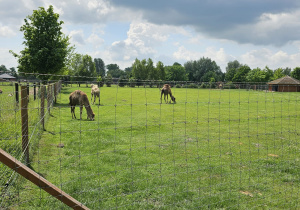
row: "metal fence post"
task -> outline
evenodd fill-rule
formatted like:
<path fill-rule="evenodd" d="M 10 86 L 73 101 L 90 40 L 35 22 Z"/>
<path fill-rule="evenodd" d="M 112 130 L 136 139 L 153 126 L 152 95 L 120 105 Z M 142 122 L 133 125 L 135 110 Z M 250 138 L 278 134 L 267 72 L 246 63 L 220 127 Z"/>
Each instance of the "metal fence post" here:
<path fill-rule="evenodd" d="M 40 115 L 42 124 L 43 127 L 43 130 L 45 130 L 44 123 L 44 118 L 45 120 L 44 115 L 44 107 L 45 93 L 45 86 L 43 85 L 41 85 L 41 94 L 40 92 L 41 96 L 40 95 L 41 99 L 41 117 Z"/>
<path fill-rule="evenodd" d="M 29 163 L 29 154 L 28 129 L 28 111 L 27 106 L 28 108 L 28 102 L 27 87 L 25 86 L 21 86 L 21 113 L 22 131 L 22 150 L 24 154 L 25 165 L 28 165 Z"/>

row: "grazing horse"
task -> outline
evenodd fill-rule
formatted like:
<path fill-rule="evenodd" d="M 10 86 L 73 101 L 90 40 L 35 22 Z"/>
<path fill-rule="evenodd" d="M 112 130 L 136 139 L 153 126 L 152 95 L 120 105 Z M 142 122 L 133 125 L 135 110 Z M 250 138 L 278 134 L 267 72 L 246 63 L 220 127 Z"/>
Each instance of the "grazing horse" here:
<path fill-rule="evenodd" d="M 161 90 L 161 104 L 162 102 L 162 96 L 164 93 L 164 99 L 167 104 L 168 102 L 168 96 L 169 94 L 171 98 L 170 102 L 170 104 L 172 100 L 174 104 L 175 102 L 176 104 L 175 98 L 172 94 L 170 85 L 169 84 L 165 84 Z M 166 101 L 166 97 L 167 95 L 167 99 Z"/>
<path fill-rule="evenodd" d="M 73 115 L 76 120 L 75 111 L 75 106 L 78 105 L 80 106 L 80 119 L 82 119 L 82 112 L 83 106 L 85 106 L 87 113 L 87 118 L 93 121 L 95 116 L 94 112 L 92 110 L 87 96 L 83 91 L 77 90 L 73 92 L 72 92 L 69 97 L 69 105 L 71 106 L 71 110 L 72 118 L 73 120 Z"/>

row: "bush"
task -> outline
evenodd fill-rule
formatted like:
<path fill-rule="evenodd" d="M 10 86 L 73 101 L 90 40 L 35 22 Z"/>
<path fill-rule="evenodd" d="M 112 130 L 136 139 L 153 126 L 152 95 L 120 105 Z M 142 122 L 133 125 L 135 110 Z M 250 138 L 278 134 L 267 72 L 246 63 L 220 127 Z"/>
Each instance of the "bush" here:
<path fill-rule="evenodd" d="M 111 75 L 108 75 L 105 80 L 105 83 L 107 87 L 111 87 L 112 82 L 112 78 Z"/>
<path fill-rule="evenodd" d="M 176 87 L 177 88 L 181 88 L 181 85 L 180 84 L 176 84 L 175 88 Z"/>
<path fill-rule="evenodd" d="M 227 82 L 224 86 L 224 89 L 235 89 L 235 85 L 230 81 L 231 82 Z"/>
<path fill-rule="evenodd" d="M 127 85 L 127 79 L 125 79 L 125 78 L 121 76 L 118 82 L 118 85 L 121 87 L 125 87 L 123 86 Z"/>
<path fill-rule="evenodd" d="M 200 86 L 200 88 L 207 88 L 207 86 L 203 81 Z"/>
<path fill-rule="evenodd" d="M 131 87 L 135 87 L 136 85 L 136 80 L 134 78 L 130 78 L 129 81 L 129 86 Z"/>
<path fill-rule="evenodd" d="M 211 82 L 209 85 L 209 86 L 211 89 L 216 88 L 216 83 L 215 82 Z"/>
<path fill-rule="evenodd" d="M 190 84 L 189 83 L 188 88 L 198 88 L 198 85 L 194 83 Z"/>

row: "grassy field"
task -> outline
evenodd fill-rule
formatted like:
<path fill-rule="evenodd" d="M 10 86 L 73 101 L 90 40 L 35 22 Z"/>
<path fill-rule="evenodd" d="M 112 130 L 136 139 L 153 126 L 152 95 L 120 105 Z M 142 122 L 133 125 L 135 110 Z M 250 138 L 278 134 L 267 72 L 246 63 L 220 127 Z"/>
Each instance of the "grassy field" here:
<path fill-rule="evenodd" d="M 58 98 L 58 103 L 54 106 L 31 163 L 31 168 L 91 209 L 223 209 L 296 209 L 300 208 L 299 201 L 300 178 L 299 141 L 300 130 L 299 121 L 299 93 L 275 93 L 262 91 L 193 89 L 173 88 L 172 91 L 176 98 L 177 104 L 160 104 L 159 88 L 133 88 L 112 86 L 101 88 L 101 105 L 96 104 L 91 106 L 96 116 L 94 121 L 88 121 L 85 109 L 83 113 L 83 120 L 72 119 L 68 102 L 68 95 L 78 87 L 64 87 Z M 67 207 L 27 181 L 19 180 L 18 196 L 14 200 L 14 209 L 67 209 Z M 90 88 L 79 88 L 87 93 L 90 99 Z M 74 111 L 79 119 L 79 107 Z M 57 145 L 63 144 L 62 148 Z"/>

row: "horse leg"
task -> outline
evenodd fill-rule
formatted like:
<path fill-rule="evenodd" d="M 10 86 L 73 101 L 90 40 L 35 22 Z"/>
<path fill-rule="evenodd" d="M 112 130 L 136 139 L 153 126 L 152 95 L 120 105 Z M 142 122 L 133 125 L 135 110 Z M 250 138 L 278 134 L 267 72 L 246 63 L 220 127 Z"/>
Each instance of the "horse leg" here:
<path fill-rule="evenodd" d="M 83 105 L 80 105 L 80 120 L 82 120 L 82 113 Z"/>
<path fill-rule="evenodd" d="M 74 109 L 75 111 L 75 106 L 71 106 L 71 111 L 72 119 L 74 119 L 75 118 L 76 120 L 75 112 Z M 73 116 L 74 114 L 74 118 Z"/>

